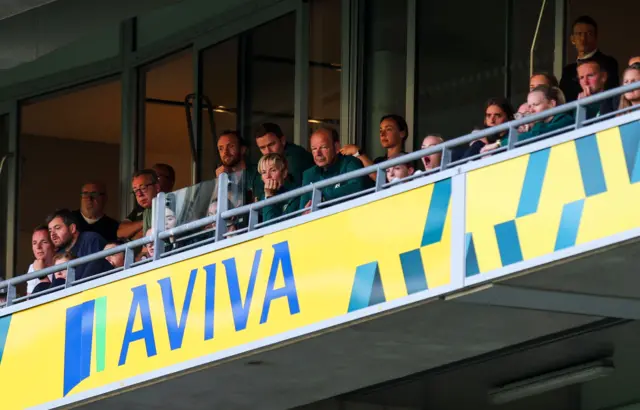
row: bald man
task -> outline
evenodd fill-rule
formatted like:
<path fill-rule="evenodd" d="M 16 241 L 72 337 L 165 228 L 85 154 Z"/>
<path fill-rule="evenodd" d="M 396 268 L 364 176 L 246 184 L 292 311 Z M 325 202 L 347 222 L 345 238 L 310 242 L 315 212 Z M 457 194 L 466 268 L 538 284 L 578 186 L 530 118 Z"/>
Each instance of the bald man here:
<path fill-rule="evenodd" d="M 80 209 L 72 211 L 77 221 L 77 226 L 80 232 L 94 232 L 100 235 L 108 242 L 116 241 L 119 222 L 111 218 L 104 213 L 104 209 L 108 198 L 105 183 L 93 181 L 83 185 L 80 192 L 81 200 Z"/>

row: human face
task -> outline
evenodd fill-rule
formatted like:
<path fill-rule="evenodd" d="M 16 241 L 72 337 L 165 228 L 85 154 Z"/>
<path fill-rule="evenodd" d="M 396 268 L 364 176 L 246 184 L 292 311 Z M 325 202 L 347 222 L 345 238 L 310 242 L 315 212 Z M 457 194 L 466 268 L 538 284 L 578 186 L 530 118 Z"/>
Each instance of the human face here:
<path fill-rule="evenodd" d="M 515 120 L 521 119 L 531 114 L 531 111 L 528 103 L 524 103 L 519 106 L 518 110 L 515 115 Z M 523 125 L 517 128 L 520 133 L 525 133 L 528 129 L 527 125 Z"/>
<path fill-rule="evenodd" d="M 58 249 L 63 249 L 67 247 L 71 244 L 74 238 L 78 234 L 77 229 L 75 224 L 71 224 L 70 226 L 65 225 L 64 220 L 60 217 L 56 217 L 48 224 L 49 232 L 50 237 L 54 245 Z"/>
<path fill-rule="evenodd" d="M 414 169 L 404 164 L 402 164 L 386 169 L 387 182 L 391 182 L 396 181 L 411 175 L 414 173 Z"/>
<path fill-rule="evenodd" d="M 530 78 L 530 86 L 529 84 L 530 91 L 534 89 L 536 87 L 540 85 L 550 85 L 547 79 L 544 75 L 535 75 Z"/>
<path fill-rule="evenodd" d="M 571 36 L 571 43 L 575 46 L 577 51 L 579 55 L 585 54 L 591 52 L 597 48 L 597 37 L 595 27 L 588 24 L 582 23 L 577 23 L 573 28 L 573 32 Z"/>
<path fill-rule="evenodd" d="M 506 113 L 500 107 L 496 105 L 491 105 L 486 109 L 485 116 L 485 126 L 490 127 L 496 126 L 505 123 L 507 119 Z"/>
<path fill-rule="evenodd" d="M 607 75 L 606 71 L 601 71 L 599 65 L 596 63 L 592 62 L 580 65 L 577 69 L 578 78 L 581 86 L 583 89 L 589 89 L 591 94 L 597 93 L 603 91 L 607 79 Z"/>
<path fill-rule="evenodd" d="M 121 252 L 116 254 L 105 257 L 106 260 L 115 268 L 124 266 L 124 252 Z M 115 248 L 117 246 L 114 244 L 109 244 L 105 246 L 104 250 Z"/>
<path fill-rule="evenodd" d="M 220 137 L 218 140 L 218 151 L 221 159 L 224 166 L 230 167 L 234 167 L 240 163 L 244 154 L 244 148 L 240 146 L 238 139 L 235 135 L 231 134 L 220 135 Z"/>
<path fill-rule="evenodd" d="M 624 74 L 623 79 L 623 85 L 627 85 L 635 82 L 640 81 L 640 70 L 632 69 L 627 69 Z M 629 92 L 624 94 L 624 98 L 630 101 L 633 105 L 640 104 L 640 89 L 636 89 L 635 91 Z"/>
<path fill-rule="evenodd" d="M 167 193 L 172 192 L 175 181 L 168 175 L 164 168 L 160 167 L 155 167 L 151 168 L 156 172 L 157 177 L 160 188 L 160 192 L 164 192 Z"/>
<path fill-rule="evenodd" d="M 217 211 L 217 201 L 211 203 L 207 211 L 207 217 L 213 216 L 216 215 Z M 216 227 L 216 223 L 215 221 L 210 224 L 206 226 L 205 225 L 205 229 L 215 229 Z"/>
<path fill-rule="evenodd" d="M 271 161 L 263 165 L 263 169 L 260 170 L 261 177 L 263 182 L 265 183 L 270 180 L 277 181 L 282 185 L 287 177 L 287 170 L 283 168 L 284 169 L 279 169 L 272 160 Z"/>
<path fill-rule="evenodd" d="M 154 244 L 155 243 L 151 242 L 145 245 L 148 255 L 151 257 L 153 257 L 154 253 Z M 148 229 L 145 234 L 146 237 L 150 237 L 154 234 L 153 233 L 152 229 Z"/>
<path fill-rule="evenodd" d="M 177 220 L 175 214 L 173 210 L 167 207 L 165 209 L 165 228 L 166 230 L 174 228 L 176 226 Z"/>
<path fill-rule="evenodd" d="M 81 211 L 84 216 L 94 219 L 100 217 L 104 214 L 104 208 L 106 201 L 106 193 L 103 187 L 98 184 L 84 184 L 81 190 Z"/>
<path fill-rule="evenodd" d="M 438 152 L 433 154 L 426 156 L 421 159 L 426 171 L 427 170 L 436 168 L 440 166 L 441 162 L 442 152 Z M 421 147 L 421 149 L 429 148 L 439 144 L 443 141 L 438 137 L 432 136 L 428 136 L 424 138 Z"/>
<path fill-rule="evenodd" d="M 285 146 L 286 141 L 284 136 L 278 137 L 272 133 L 268 133 L 260 137 L 256 138 L 256 142 L 258 147 L 263 155 L 270 153 L 274 153 L 283 154 Z"/>
<path fill-rule="evenodd" d="M 382 147 L 386 149 L 394 147 L 401 146 L 406 132 L 400 131 L 396 122 L 392 119 L 388 119 L 383 120 L 380 124 L 380 139 Z"/>
<path fill-rule="evenodd" d="M 312 134 L 310 141 L 310 145 L 315 164 L 319 167 L 326 167 L 330 165 L 335 161 L 337 153 L 339 149 L 339 144 L 333 142 L 330 134 L 327 130 L 321 129 Z"/>
<path fill-rule="evenodd" d="M 529 93 L 527 101 L 530 108 L 532 114 L 539 113 L 552 108 L 556 106 L 555 101 L 546 99 L 544 95 L 541 91 L 537 91 Z"/>
<path fill-rule="evenodd" d="M 44 230 L 40 230 L 33 233 L 32 238 L 32 249 L 35 259 L 40 260 L 47 260 L 50 262 L 54 254 L 54 247 L 49 236 L 48 231 Z"/>
<path fill-rule="evenodd" d="M 132 188 L 137 200 L 138 204 L 142 207 L 146 209 L 151 208 L 152 204 L 152 199 L 156 197 L 158 192 L 160 191 L 160 187 L 158 183 L 153 184 L 151 175 L 141 175 L 136 177 L 132 181 Z"/>

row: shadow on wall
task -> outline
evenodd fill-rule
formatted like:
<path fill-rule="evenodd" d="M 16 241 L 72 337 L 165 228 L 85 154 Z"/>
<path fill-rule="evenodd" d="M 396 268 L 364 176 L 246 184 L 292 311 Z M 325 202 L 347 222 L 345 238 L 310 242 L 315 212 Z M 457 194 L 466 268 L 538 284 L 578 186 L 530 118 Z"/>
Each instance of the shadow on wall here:
<path fill-rule="evenodd" d="M 47 214 L 58 208 L 78 209 L 80 205 L 80 195 L 82 184 L 93 179 L 104 181 L 107 185 L 108 200 L 105 213 L 117 219 L 119 214 L 119 160 L 120 148 L 118 144 L 112 144 L 55 138 L 32 135 L 21 135 L 20 140 L 23 160 L 21 170 L 19 207 L 19 228 L 17 246 L 17 273 L 25 273 L 33 259 L 30 242 L 33 228 L 43 223 Z"/>

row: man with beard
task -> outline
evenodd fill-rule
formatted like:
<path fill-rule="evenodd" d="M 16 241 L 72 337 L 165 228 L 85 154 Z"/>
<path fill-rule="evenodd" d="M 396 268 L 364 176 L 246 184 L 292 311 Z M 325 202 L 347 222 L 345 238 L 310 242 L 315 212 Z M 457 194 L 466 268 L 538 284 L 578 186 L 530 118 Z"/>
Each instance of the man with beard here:
<path fill-rule="evenodd" d="M 105 214 L 104 210 L 107 200 L 106 186 L 100 182 L 91 182 L 83 185 L 81 191 L 81 202 L 80 209 L 73 211 L 74 216 L 78 224 L 78 228 L 81 232 L 88 231 L 96 232 L 108 241 L 115 241 L 117 238 L 117 232 L 119 223 Z"/>
<path fill-rule="evenodd" d="M 70 253 L 75 258 L 80 258 L 103 250 L 107 242 L 98 234 L 94 232 L 80 232 L 77 227 L 77 223 L 71 211 L 63 209 L 54 212 L 45 219 L 48 227 L 51 240 L 56 248 L 57 253 Z M 96 264 L 94 261 L 75 267 L 75 279 L 81 279 L 85 277 L 92 276 L 92 272 L 96 270 Z"/>
<path fill-rule="evenodd" d="M 382 162 L 388 159 L 392 156 L 397 155 L 404 152 L 404 148 L 405 142 L 408 136 L 408 127 L 406 121 L 402 116 L 394 114 L 390 114 L 382 117 L 380 121 L 380 126 L 379 133 L 381 146 L 386 149 L 386 154 L 371 160 L 366 154 L 362 153 L 356 145 L 350 144 L 343 146 L 340 150 L 341 155 L 349 155 L 359 159 L 365 167 Z M 376 180 L 376 174 L 374 173 L 369 175 L 372 180 Z"/>
<path fill-rule="evenodd" d="M 261 179 L 256 167 L 247 167 L 245 158 L 247 146 L 236 130 L 225 130 L 219 137 L 217 143 L 218 150 L 222 163 L 222 165 L 216 169 L 216 177 L 224 172 L 228 174 L 233 184 L 239 184 L 239 175 L 244 175 L 243 187 L 245 203 L 250 203 L 255 201 L 263 191 L 264 187 Z"/>

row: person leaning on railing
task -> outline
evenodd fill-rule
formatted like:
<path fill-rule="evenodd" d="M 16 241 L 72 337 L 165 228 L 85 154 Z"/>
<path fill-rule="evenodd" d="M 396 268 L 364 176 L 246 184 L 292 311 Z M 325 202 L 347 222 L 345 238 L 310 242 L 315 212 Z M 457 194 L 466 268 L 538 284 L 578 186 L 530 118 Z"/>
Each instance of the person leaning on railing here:
<path fill-rule="evenodd" d="M 259 199 L 263 200 L 286 192 L 298 187 L 289 177 L 288 168 L 288 161 L 283 155 L 275 153 L 269 153 L 260 158 L 257 168 L 261 175 L 264 186 L 264 191 Z M 298 210 L 300 198 L 295 197 L 286 201 L 266 206 L 262 209 L 262 221 L 268 221 Z"/>

